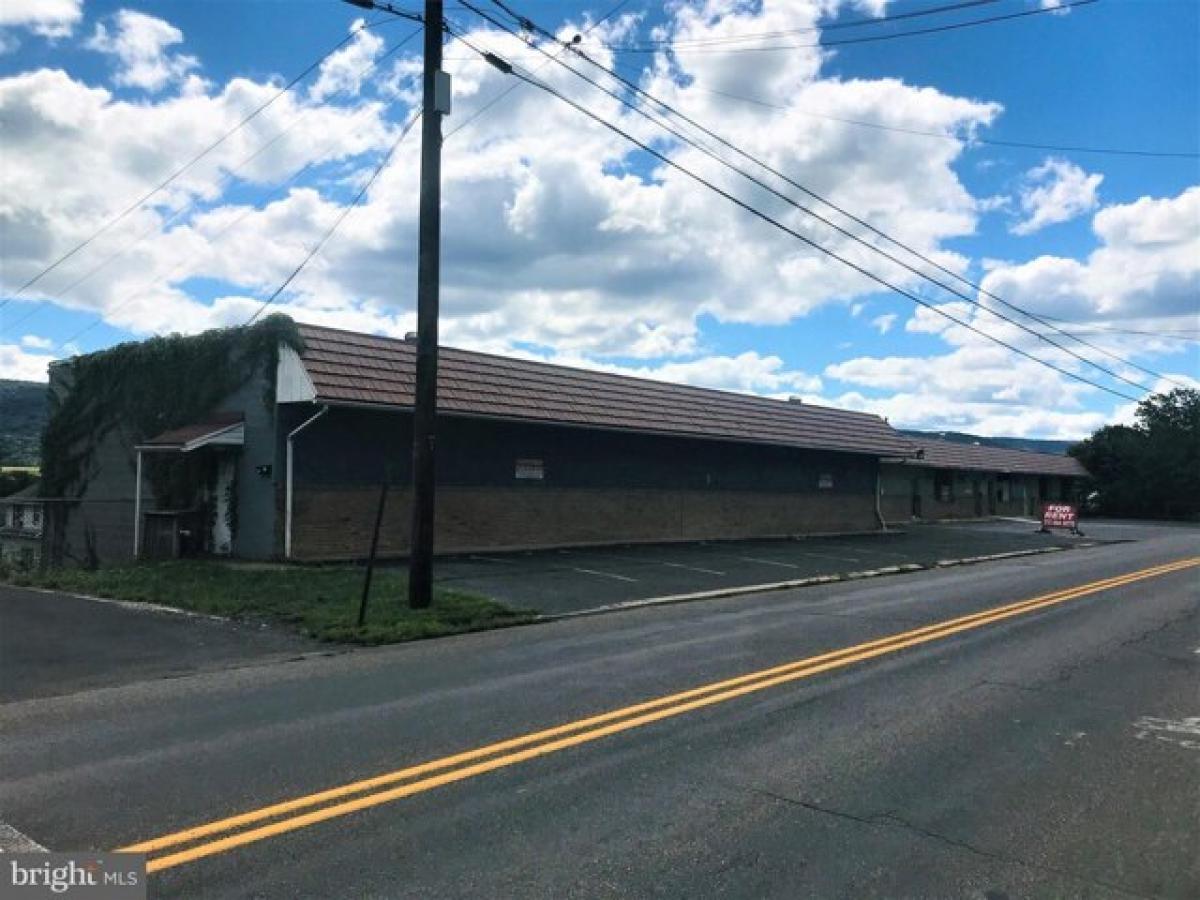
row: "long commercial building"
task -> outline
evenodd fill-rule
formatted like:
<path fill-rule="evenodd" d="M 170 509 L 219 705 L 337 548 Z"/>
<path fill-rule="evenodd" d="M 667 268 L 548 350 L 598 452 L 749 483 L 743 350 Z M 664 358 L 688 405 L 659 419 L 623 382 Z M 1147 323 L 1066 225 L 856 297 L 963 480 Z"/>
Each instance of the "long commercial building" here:
<path fill-rule="evenodd" d="M 440 356 L 435 546 L 442 553 L 576 545 L 776 537 L 873 531 L 906 520 L 1037 514 L 1042 502 L 1071 498 L 1088 473 L 1072 458 L 908 437 L 875 415 L 446 348 Z M 99 561 L 203 553 L 253 559 L 317 561 L 361 559 L 368 554 L 383 484 L 388 484 L 378 551 L 389 558 L 407 554 L 410 528 L 411 431 L 415 359 L 413 342 L 283 321 L 290 339 L 272 344 L 252 367 L 230 361 L 229 370 L 247 373 L 202 415 L 186 420 L 166 390 L 161 404 L 87 431 L 85 451 L 69 447 L 80 473 L 73 493 L 46 500 L 51 561 Z M 179 371 L 181 357 L 245 335 L 213 332 L 166 346 L 131 345 L 54 366 L 50 389 L 60 410 L 89 372 L 107 397 L 113 378 L 127 377 L 126 397 Z M 171 426 L 155 434 L 137 433 L 148 422 Z"/>
<path fill-rule="evenodd" d="M 1079 461 L 1069 456 L 1018 450 L 910 436 L 913 452 L 906 459 L 890 461 L 882 467 L 880 505 L 884 519 L 890 523 L 919 520 L 963 519 L 996 516 L 1036 517 L 1046 502 L 1077 501 L 1089 474 Z"/>
<path fill-rule="evenodd" d="M 871 531 L 883 527 L 877 501 L 882 460 L 912 455 L 912 443 L 874 415 L 446 348 L 441 350 L 438 391 L 436 546 L 438 552 L 635 542 L 746 538 Z M 204 552 L 248 558 L 311 561 L 357 559 L 367 555 L 383 482 L 390 483 L 379 544 L 383 556 L 402 556 L 408 549 L 410 521 L 410 453 L 415 343 L 309 325 L 298 325 L 298 341 L 278 347 L 276 368 L 259 370 L 206 415 L 148 436 L 113 428 L 92 451 L 91 473 L 59 534 L 60 556 L 111 559 Z M 165 480 L 155 467 L 169 459 L 194 461 L 197 483 L 189 504 L 154 495 Z M 52 376 L 52 391 L 71 391 L 70 363 Z"/>

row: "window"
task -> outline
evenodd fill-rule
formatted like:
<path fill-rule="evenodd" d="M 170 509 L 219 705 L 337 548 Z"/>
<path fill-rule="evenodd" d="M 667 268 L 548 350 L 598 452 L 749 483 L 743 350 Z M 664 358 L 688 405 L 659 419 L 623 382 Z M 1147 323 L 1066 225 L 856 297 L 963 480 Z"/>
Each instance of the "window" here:
<path fill-rule="evenodd" d="M 821 473 L 818 477 L 818 489 L 832 489 L 834 486 L 834 476 L 830 473 Z"/>
<path fill-rule="evenodd" d="M 996 486 L 996 498 L 998 502 L 1009 502 L 1012 498 L 1012 490 L 1011 479 L 1007 476 L 1001 476 L 997 479 Z"/>
<path fill-rule="evenodd" d="M 954 501 L 954 481 L 953 472 L 944 470 L 936 470 L 934 476 L 934 480 L 935 496 L 938 501 L 946 503 Z"/>
<path fill-rule="evenodd" d="M 529 480 L 540 481 L 544 480 L 544 460 L 531 458 L 518 458 L 515 463 L 515 468 L 514 477 L 519 480 Z"/>

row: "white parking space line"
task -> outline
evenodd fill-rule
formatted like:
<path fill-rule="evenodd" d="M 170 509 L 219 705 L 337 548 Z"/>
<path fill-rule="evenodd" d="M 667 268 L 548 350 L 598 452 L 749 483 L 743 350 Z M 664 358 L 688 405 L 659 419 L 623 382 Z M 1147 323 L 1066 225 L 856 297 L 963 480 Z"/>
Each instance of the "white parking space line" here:
<path fill-rule="evenodd" d="M 793 569 L 797 569 L 801 567 L 791 563 L 789 563 L 759 558 L 745 557 L 739 557 L 740 560 L 747 562 L 774 566 Z"/>
<path fill-rule="evenodd" d="M 617 574 L 582 568 L 573 568 L 573 571 L 585 574 L 619 580 L 627 582 L 636 583 L 637 579 Z"/>
<path fill-rule="evenodd" d="M 827 544 L 826 546 L 833 550 L 840 552 L 856 552 L 864 550 L 872 554 L 900 558 L 908 558 L 911 554 L 891 550 L 879 549 L 871 547 L 854 547 L 842 545 Z M 856 559 L 853 561 L 860 561 Z"/>
<path fill-rule="evenodd" d="M 727 573 L 720 571 L 677 563 L 664 561 L 656 561 L 661 565 L 690 571 L 718 576 L 725 576 Z"/>
<path fill-rule="evenodd" d="M 861 562 L 860 558 L 833 555 L 802 551 L 794 551 L 798 555 L 812 558 L 855 563 Z"/>
<path fill-rule="evenodd" d="M 497 564 L 510 565 L 515 564 L 516 561 L 491 557 L 472 555 L 467 559 Z"/>
<path fill-rule="evenodd" d="M 642 565 L 658 565 L 717 576 L 723 576 L 727 574 L 721 571 L 690 565 L 645 557 L 640 557 L 611 553 L 603 553 L 604 558 L 626 561 Z"/>

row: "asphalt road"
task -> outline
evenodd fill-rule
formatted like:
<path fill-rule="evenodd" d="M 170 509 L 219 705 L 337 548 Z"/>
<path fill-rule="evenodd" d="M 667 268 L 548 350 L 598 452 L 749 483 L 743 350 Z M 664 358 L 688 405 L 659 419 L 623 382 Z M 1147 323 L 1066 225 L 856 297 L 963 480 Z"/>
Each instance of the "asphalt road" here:
<path fill-rule="evenodd" d="M 208 854 L 153 874 L 153 897 L 979 897 L 1200 896 L 1200 598 L 1198 568 L 1152 573 L 1147 569 L 1200 553 L 1197 531 L 1165 528 L 1131 543 L 856 583 L 637 611 L 288 663 L 272 662 L 0 705 L 0 819 L 51 849 L 116 848 L 599 713 L 844 648 L 859 649 L 754 680 L 683 699 L 564 732 L 545 753 L 501 749 L 347 796 L 361 808 L 307 824 L 296 817 L 349 802 L 344 796 L 155 851 L 155 859 L 197 846 Z M 279 832 L 233 848 L 213 842 L 274 824 Z M 1031 598 L 1039 602 L 992 615 L 982 612 Z M 922 627 L 979 612 L 953 628 Z M 904 632 L 906 639 L 862 646 Z M 550 747 L 545 735 L 524 748 Z"/>
<path fill-rule="evenodd" d="M 328 651 L 329 647 L 280 630 L 155 609 L 144 604 L 105 602 L 70 595 L 0 585 L 0 703 L 62 694 L 209 669 L 222 669 L 255 661 L 288 659 L 304 653 Z"/>

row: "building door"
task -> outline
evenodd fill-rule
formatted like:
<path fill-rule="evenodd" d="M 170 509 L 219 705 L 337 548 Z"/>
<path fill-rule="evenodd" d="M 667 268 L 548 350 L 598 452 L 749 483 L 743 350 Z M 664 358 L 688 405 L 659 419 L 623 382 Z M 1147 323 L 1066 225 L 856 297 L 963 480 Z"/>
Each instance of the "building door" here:
<path fill-rule="evenodd" d="M 984 511 L 984 493 L 986 489 L 986 483 L 975 479 L 972 486 L 975 502 L 975 516 L 979 518 L 983 517 Z"/>
<path fill-rule="evenodd" d="M 990 516 L 996 516 L 996 491 L 995 482 L 989 478 L 986 484 L 987 490 L 987 514 Z"/>
<path fill-rule="evenodd" d="M 920 484 L 919 478 L 915 477 L 911 479 L 911 514 L 914 519 L 920 519 L 922 512 L 921 507 Z"/>

